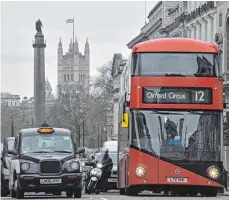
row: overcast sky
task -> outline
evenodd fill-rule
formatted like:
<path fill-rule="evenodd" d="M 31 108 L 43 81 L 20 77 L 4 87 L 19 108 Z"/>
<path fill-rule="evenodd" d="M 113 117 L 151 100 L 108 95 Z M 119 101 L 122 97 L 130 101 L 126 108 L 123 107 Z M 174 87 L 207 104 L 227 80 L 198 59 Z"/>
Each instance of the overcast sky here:
<path fill-rule="evenodd" d="M 91 52 L 91 75 L 95 75 L 98 67 L 112 58 L 114 53 L 122 53 L 126 58 L 129 52 L 126 44 L 140 32 L 140 28 L 144 25 L 145 7 L 144 1 L 134 2 L 70 2 L 31 2 L 2 2 L 1 11 L 1 79 L 1 92 L 9 92 L 23 96 L 33 96 L 33 70 L 34 66 L 33 61 L 33 50 L 32 43 L 35 33 L 35 22 L 39 17 L 44 25 L 42 31 L 44 34 L 47 46 L 45 50 L 46 76 L 49 80 L 53 88 L 56 93 L 57 75 L 57 47 L 60 36 L 63 42 L 64 54 L 68 49 L 69 43 L 72 36 L 72 24 L 67 24 L 66 20 L 74 16 L 75 20 L 75 35 L 78 39 L 80 51 L 84 53 L 84 46 L 86 38 L 88 38 Z M 147 15 L 157 1 L 147 1 Z"/>

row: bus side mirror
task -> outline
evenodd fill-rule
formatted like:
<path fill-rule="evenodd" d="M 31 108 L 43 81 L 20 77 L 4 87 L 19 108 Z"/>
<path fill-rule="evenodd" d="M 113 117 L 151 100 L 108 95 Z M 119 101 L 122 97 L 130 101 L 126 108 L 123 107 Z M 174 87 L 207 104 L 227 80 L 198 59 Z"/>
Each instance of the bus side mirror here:
<path fill-rule="evenodd" d="M 225 110 L 227 106 L 225 105 L 228 103 L 223 103 L 223 107 Z"/>
<path fill-rule="evenodd" d="M 122 128 L 128 128 L 129 126 L 129 114 L 128 113 L 124 113 L 122 119 Z"/>

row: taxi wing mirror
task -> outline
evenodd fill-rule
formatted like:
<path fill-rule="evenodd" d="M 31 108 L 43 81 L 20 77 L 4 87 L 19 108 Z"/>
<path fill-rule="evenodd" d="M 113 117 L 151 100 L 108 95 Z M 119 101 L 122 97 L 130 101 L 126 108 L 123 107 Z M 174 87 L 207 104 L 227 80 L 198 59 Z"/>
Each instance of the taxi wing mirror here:
<path fill-rule="evenodd" d="M 8 153 L 13 155 L 17 155 L 17 151 L 14 149 L 10 149 L 9 148 Z"/>
<path fill-rule="evenodd" d="M 78 148 L 76 152 L 76 154 L 80 154 L 85 152 L 85 149 L 83 148 Z"/>
<path fill-rule="evenodd" d="M 129 126 L 129 114 L 128 113 L 124 113 L 122 119 L 122 125 L 121 123 L 122 127 L 123 128 L 128 128 Z"/>

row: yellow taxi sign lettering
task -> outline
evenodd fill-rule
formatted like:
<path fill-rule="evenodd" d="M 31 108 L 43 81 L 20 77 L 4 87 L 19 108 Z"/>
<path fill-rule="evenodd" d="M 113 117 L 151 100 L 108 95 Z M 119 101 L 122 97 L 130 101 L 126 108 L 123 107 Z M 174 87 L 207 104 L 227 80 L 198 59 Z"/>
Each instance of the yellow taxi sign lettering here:
<path fill-rule="evenodd" d="M 40 133 L 45 133 L 43 134 L 48 133 L 53 133 L 54 131 L 54 129 L 52 128 L 39 128 L 38 131 Z"/>
<path fill-rule="evenodd" d="M 128 113 L 124 113 L 123 115 L 122 124 L 122 128 L 128 128 L 129 126 L 129 117 Z"/>

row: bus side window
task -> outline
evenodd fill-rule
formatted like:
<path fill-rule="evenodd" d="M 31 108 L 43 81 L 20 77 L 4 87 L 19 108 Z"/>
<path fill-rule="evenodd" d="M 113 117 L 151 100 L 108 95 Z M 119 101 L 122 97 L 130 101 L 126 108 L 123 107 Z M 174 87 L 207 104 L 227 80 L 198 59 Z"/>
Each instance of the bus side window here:
<path fill-rule="evenodd" d="M 136 127 L 134 120 L 134 116 L 135 117 L 133 113 L 132 113 L 131 117 L 131 121 L 130 119 L 132 125 L 131 126 L 131 135 L 130 140 L 131 144 L 135 145 L 133 146 L 138 146 L 137 143 Z"/>

